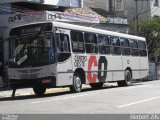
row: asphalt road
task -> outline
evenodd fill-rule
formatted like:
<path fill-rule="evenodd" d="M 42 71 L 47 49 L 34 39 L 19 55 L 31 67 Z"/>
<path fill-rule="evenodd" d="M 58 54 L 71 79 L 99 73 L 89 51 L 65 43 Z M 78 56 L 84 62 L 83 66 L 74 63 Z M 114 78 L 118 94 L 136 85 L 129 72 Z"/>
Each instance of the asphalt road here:
<path fill-rule="evenodd" d="M 102 88 L 104 89 L 98 90 L 93 90 L 89 88 L 87 88 L 80 93 L 73 94 L 68 91 L 59 92 L 46 94 L 44 97 L 40 97 L 38 98 L 34 95 L 29 95 L 17 96 L 13 99 L 9 98 L 0 98 L 0 113 L 3 114 L 58 114 L 140 114 L 138 113 L 145 114 L 149 114 L 153 113 L 156 114 L 160 113 L 160 80 L 155 80 L 157 81 L 152 81 L 136 83 L 132 86 L 127 87 L 109 86 Z"/>

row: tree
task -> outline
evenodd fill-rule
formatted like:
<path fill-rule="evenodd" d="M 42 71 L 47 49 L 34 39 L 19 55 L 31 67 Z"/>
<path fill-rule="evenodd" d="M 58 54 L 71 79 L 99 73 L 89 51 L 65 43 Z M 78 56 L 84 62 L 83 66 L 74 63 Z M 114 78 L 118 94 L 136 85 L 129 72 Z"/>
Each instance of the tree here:
<path fill-rule="evenodd" d="M 148 49 L 148 51 L 149 55 L 153 54 L 157 51 L 160 50 L 160 18 L 154 18 L 150 20 L 141 20 L 139 24 L 139 26 L 138 35 L 146 38 Z M 134 22 L 132 22 L 129 27 L 130 27 L 130 34 L 134 34 L 135 32 L 135 26 Z"/>

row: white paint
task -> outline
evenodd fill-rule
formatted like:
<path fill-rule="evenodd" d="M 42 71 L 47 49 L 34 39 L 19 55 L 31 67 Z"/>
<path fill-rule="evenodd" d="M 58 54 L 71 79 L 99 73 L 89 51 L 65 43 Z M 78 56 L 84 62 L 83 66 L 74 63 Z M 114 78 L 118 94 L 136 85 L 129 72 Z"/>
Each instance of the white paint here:
<path fill-rule="evenodd" d="M 129 103 L 130 104 L 126 104 L 119 106 L 116 107 L 121 108 L 133 105 L 145 102 L 149 101 L 160 98 L 160 96 L 156 96 L 158 97 L 154 97 L 147 99 L 135 102 Z"/>
<path fill-rule="evenodd" d="M 41 103 L 55 101 L 64 100 L 68 99 L 81 97 L 90 95 L 92 94 L 79 94 L 81 95 L 76 95 L 65 97 L 52 99 L 47 100 L 43 100 L 39 101 L 31 102 L 33 104 Z"/>
<path fill-rule="evenodd" d="M 134 89 L 142 88 L 151 87 L 153 85 L 136 85 L 135 83 L 135 86 L 131 86 L 125 87 L 122 89 L 117 89 L 119 90 L 123 90 L 121 91 L 125 90 Z"/>

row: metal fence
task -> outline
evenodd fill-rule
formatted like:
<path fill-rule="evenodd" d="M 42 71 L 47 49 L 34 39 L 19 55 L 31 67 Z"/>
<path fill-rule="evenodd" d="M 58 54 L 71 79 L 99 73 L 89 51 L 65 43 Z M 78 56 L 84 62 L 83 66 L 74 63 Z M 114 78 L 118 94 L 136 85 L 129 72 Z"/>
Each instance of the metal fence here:
<path fill-rule="evenodd" d="M 160 79 L 160 64 L 158 63 L 150 62 L 149 65 L 149 75 L 147 79 L 150 80 L 155 80 Z"/>

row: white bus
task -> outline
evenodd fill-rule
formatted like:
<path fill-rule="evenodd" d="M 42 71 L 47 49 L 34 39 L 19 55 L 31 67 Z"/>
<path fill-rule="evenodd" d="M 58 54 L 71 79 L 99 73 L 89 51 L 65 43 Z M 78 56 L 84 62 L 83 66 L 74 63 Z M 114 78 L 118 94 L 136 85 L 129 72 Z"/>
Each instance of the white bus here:
<path fill-rule="evenodd" d="M 43 23 L 37 23 L 31 24 L 15 27 L 10 30 L 9 37 L 9 54 L 8 77 L 10 84 L 11 88 L 28 87 L 33 87 L 34 92 L 38 95 L 44 95 L 46 88 L 57 87 L 70 87 L 71 92 L 80 92 L 83 84 L 89 84 L 92 88 L 97 89 L 102 87 L 105 82 L 117 82 L 119 86 L 125 86 L 130 85 L 133 79 L 141 79 L 147 76 L 149 68 L 148 65 L 148 59 L 146 43 L 145 38 L 114 32 L 87 27 L 58 22 L 45 22 Z"/>

